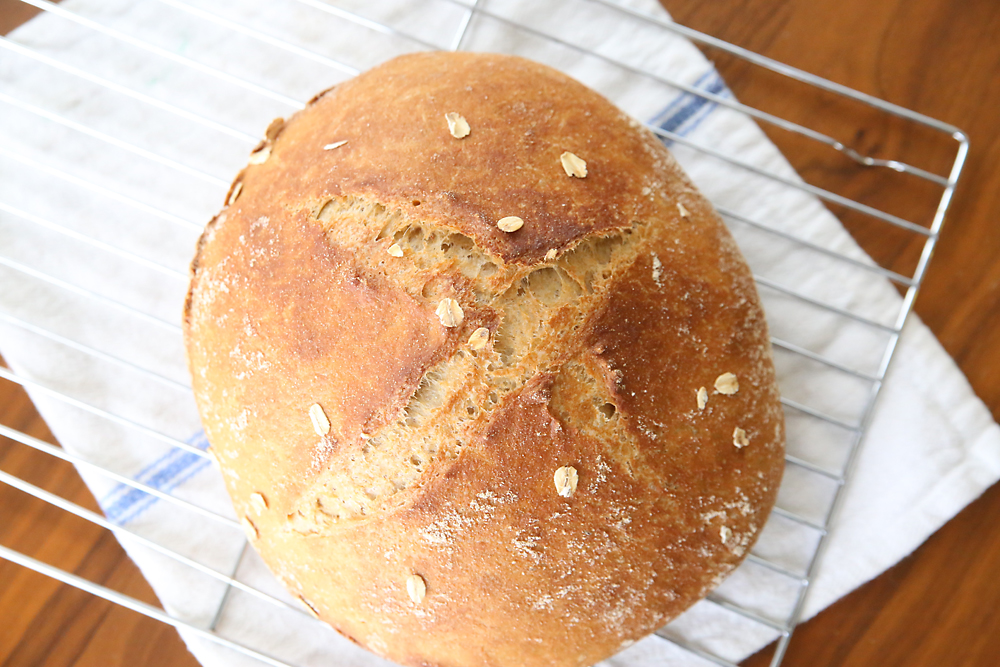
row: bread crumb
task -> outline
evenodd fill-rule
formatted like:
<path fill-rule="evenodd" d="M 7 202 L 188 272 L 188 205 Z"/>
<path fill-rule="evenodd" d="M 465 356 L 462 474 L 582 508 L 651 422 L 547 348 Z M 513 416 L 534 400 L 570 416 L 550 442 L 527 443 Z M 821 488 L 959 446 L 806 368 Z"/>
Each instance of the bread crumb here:
<path fill-rule="evenodd" d="M 689 218 L 690 215 L 689 212 L 683 204 L 679 200 L 677 203 L 677 208 L 679 213 L 682 218 Z"/>
<path fill-rule="evenodd" d="M 554 484 L 559 496 L 566 497 L 571 497 L 577 488 L 579 477 L 576 469 L 571 466 L 563 466 L 556 470 L 554 476 Z"/>
<path fill-rule="evenodd" d="M 490 333 L 489 329 L 485 327 L 480 327 L 473 332 L 468 341 L 470 347 L 474 350 L 481 350 L 485 348 L 489 341 Z"/>
<path fill-rule="evenodd" d="M 547 251 L 545 255 L 545 261 L 551 261 L 557 258 L 557 249 L 553 248 Z"/>
<path fill-rule="evenodd" d="M 442 325 L 448 328 L 454 328 L 460 326 L 464 319 L 464 312 L 456 300 L 452 298 L 445 298 L 437 304 L 436 313 Z"/>
<path fill-rule="evenodd" d="M 588 173 L 586 162 L 573 153 L 567 151 L 560 154 L 560 161 L 565 172 L 569 177 L 585 178 Z"/>
<path fill-rule="evenodd" d="M 403 257 L 404 253 L 401 247 L 397 242 L 388 247 L 387 252 L 390 256 L 397 257 Z"/>
<path fill-rule="evenodd" d="M 309 415 L 314 429 L 317 435 L 323 436 L 329 434 L 331 427 L 329 419 L 321 406 L 317 403 L 309 407 Z"/>
<path fill-rule="evenodd" d="M 697 406 L 699 410 L 704 410 L 707 404 L 708 397 L 708 393 L 705 387 L 700 387 L 697 391 Z"/>
<path fill-rule="evenodd" d="M 416 604 L 421 604 L 426 595 L 426 582 L 419 574 L 411 574 L 406 581 L 406 586 L 407 592 L 412 602 Z"/>
<path fill-rule="evenodd" d="M 515 232 L 521 228 L 524 223 L 523 219 L 517 216 L 508 216 L 500 219 L 497 223 L 497 227 L 502 231 L 509 233 Z"/>
<path fill-rule="evenodd" d="M 738 448 L 742 448 L 750 444 L 747 436 L 745 430 L 739 427 L 736 427 L 733 433 L 733 441 L 734 445 Z"/>
<path fill-rule="evenodd" d="M 720 534 L 721 540 L 723 544 L 727 544 L 732 537 L 732 532 L 730 528 L 724 525 L 720 527 Z"/>
<path fill-rule="evenodd" d="M 343 140 L 335 142 L 323 146 L 323 150 L 327 151 L 336 149 L 347 144 L 349 140 Z"/>
<path fill-rule="evenodd" d="M 652 277 L 654 281 L 658 285 L 662 286 L 662 272 L 663 266 L 661 261 L 655 253 L 652 256 Z"/>
<path fill-rule="evenodd" d="M 463 116 L 455 112 L 449 112 L 444 115 L 448 125 L 449 131 L 453 137 L 460 139 L 469 135 L 471 131 L 469 124 Z"/>
<path fill-rule="evenodd" d="M 739 388 L 738 378 L 735 374 L 727 372 L 717 377 L 714 384 L 715 390 L 718 393 L 725 395 L 732 395 L 738 392 Z"/>

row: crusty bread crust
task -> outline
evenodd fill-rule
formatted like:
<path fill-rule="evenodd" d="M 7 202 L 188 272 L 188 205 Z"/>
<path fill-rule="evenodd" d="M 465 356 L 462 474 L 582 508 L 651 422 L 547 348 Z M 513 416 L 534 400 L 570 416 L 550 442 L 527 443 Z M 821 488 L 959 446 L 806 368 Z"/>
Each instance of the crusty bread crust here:
<path fill-rule="evenodd" d="M 783 423 L 765 324 L 751 275 L 723 224 L 655 137 L 600 96 L 556 71 L 518 58 L 497 55 L 430 53 L 401 57 L 322 94 L 286 123 L 274 123 L 199 243 L 184 321 L 189 362 L 203 422 L 235 506 L 259 552 L 282 582 L 319 616 L 363 646 L 405 665 L 550 667 L 590 665 L 657 628 L 702 597 L 746 556 L 773 505 L 783 469 Z M 564 151 L 586 162 L 586 177 L 564 165 Z M 496 223 L 509 215 L 524 220 L 518 231 L 503 232 Z M 449 113 L 462 115 L 471 131 L 449 131 Z"/>

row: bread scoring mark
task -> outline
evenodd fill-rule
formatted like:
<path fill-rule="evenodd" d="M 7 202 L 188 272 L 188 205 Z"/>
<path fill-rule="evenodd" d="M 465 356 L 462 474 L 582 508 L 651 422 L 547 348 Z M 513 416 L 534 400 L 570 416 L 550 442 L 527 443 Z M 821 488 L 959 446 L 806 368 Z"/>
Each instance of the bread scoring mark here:
<path fill-rule="evenodd" d="M 609 390 L 606 374 L 607 370 L 591 352 L 585 351 L 561 365 L 553 383 L 551 400 L 548 406 L 554 417 L 566 427 L 586 436 L 605 442 L 613 459 L 621 465 L 626 472 L 631 472 L 638 455 L 638 443 L 617 408 L 610 410 L 604 406 L 613 406 L 617 396 Z"/>
<path fill-rule="evenodd" d="M 302 445 L 291 452 L 295 474 L 285 477 L 289 488 L 275 490 L 283 516 L 293 515 L 293 530 L 312 534 L 340 516 L 363 516 L 373 509 L 373 499 L 399 481 L 375 479 L 359 465 L 332 466 L 330 462 L 353 456 L 355 449 L 367 447 L 364 436 L 369 425 L 392 420 L 428 366 L 433 363 L 447 338 L 429 320 L 420 303 L 379 276 L 357 272 L 345 248 L 328 243 L 324 231 L 304 210 L 299 217 L 281 218 L 280 224 L 258 224 L 263 218 L 241 220 L 242 226 L 223 228 L 230 244 L 200 268 L 190 328 L 209 325 L 231 332 L 230 344 L 209 351 L 198 341 L 189 348 L 202 362 L 197 366 L 208 374 L 196 387 L 207 428 L 213 422 L 237 431 L 229 435 L 209 434 L 231 445 L 222 451 L 227 457 L 246 443 L 269 438 L 273 423 L 281 422 Z M 297 399 L 298 408 L 276 406 L 258 393 L 263 382 L 238 383 L 220 394 L 204 391 L 220 378 L 246 377 L 264 371 L 290 391 L 305 394 Z M 347 367 L 343 364 L 316 369 L 331 358 L 344 358 L 344 347 L 369 346 L 374 352 Z M 225 419 L 214 418 L 229 409 L 236 415 L 247 404 L 267 414 Z M 380 320 L 369 315 L 379 308 L 399 316 Z M 307 496 L 296 501 L 295 484 L 307 489 Z M 260 480 L 248 479 L 245 484 L 259 486 Z M 240 482 L 234 478 L 226 481 L 233 487 Z M 247 462 L 235 466 L 245 472 Z M 404 348 L 395 344 L 406 339 Z"/>
<path fill-rule="evenodd" d="M 626 557 L 638 536 L 649 528 L 649 504 L 615 465 L 609 465 L 603 454 L 604 443 L 576 434 L 567 434 L 549 412 L 551 375 L 543 374 L 533 377 L 504 407 L 435 487 L 422 496 L 397 519 L 402 526 L 419 526 L 419 534 L 432 552 L 427 559 L 438 564 L 446 579 L 468 572 L 459 568 L 473 552 L 486 559 L 477 570 L 481 577 L 467 583 L 470 598 L 500 596 L 523 609 L 548 610 L 570 625 L 588 623 L 588 619 L 611 624 L 628 623 L 630 608 L 643 609 L 657 570 L 653 563 L 629 563 Z M 576 496 L 571 504 L 552 491 L 554 480 L 548 463 L 558 463 L 558 452 L 577 452 L 572 467 L 580 471 Z M 509 559 L 515 567 L 523 568 L 524 590 L 497 591 L 490 585 Z M 511 503 L 481 503 L 481 498 L 503 499 L 515 488 L 522 499 Z M 487 485 L 505 492 L 477 491 Z"/>
<path fill-rule="evenodd" d="M 502 281 L 500 260 L 480 251 L 471 238 L 452 229 L 424 224 L 416 216 L 418 209 L 392 209 L 364 197 L 352 196 L 326 199 L 316 204 L 314 216 L 328 229 L 331 239 L 350 248 L 357 258 L 357 263 L 386 275 L 391 273 L 393 280 L 415 298 L 437 297 L 441 284 L 432 282 L 439 273 L 451 277 L 460 290 L 471 290 L 474 305 L 492 299 L 495 281 Z M 408 260 L 387 265 L 381 253 Z"/>
<path fill-rule="evenodd" d="M 394 75 L 365 74 L 316 99 L 285 131 L 296 135 L 279 144 L 282 168 L 293 179 L 301 177 L 289 190 L 312 196 L 361 194 L 400 209 L 414 200 L 431 209 L 428 214 L 448 222 L 492 253 L 514 263 L 532 265 L 554 244 L 567 245 L 592 234 L 613 232 L 626 228 L 631 217 L 649 217 L 657 202 L 636 200 L 641 186 L 652 185 L 659 191 L 671 191 L 677 178 L 661 144 L 649 131 L 642 131 L 609 102 L 562 75 L 524 62 L 517 75 L 503 67 L 465 67 L 437 72 L 434 81 L 424 81 L 418 95 L 410 84 L 415 71 L 406 65 Z M 351 154 L 331 159 L 315 149 L 334 137 L 351 137 Z M 512 213 L 526 220 L 526 227 L 516 234 L 500 234 L 493 221 Z M 474 112 L 475 137 L 465 135 L 460 112 Z M 358 103 L 359 95 L 377 95 L 386 101 L 375 109 Z M 524 76 L 546 81 L 542 89 L 528 91 L 524 88 Z M 448 119 L 461 139 L 441 138 Z M 641 183 L 629 174 L 650 166 Z M 307 164 L 309 170 L 284 169 L 294 164 Z M 567 178 L 563 160 L 573 162 Z M 510 127 L 524 128 L 524 132 L 509 132 Z M 370 168 L 388 164 L 394 169 Z"/>
<path fill-rule="evenodd" d="M 395 211 L 356 197 L 346 200 L 329 200 L 317 207 L 315 216 L 330 229 L 336 228 L 338 240 L 354 240 L 352 251 L 360 264 L 370 260 L 378 266 L 381 247 L 390 240 L 408 249 L 404 261 L 381 266 L 382 276 L 409 286 L 411 295 L 431 306 L 439 290 L 471 295 L 477 311 L 486 311 L 486 315 L 473 315 L 488 326 L 454 322 L 467 345 L 427 370 L 397 420 L 374 432 L 339 475 L 327 475 L 317 494 L 324 502 L 314 503 L 304 496 L 300 511 L 326 529 L 339 522 L 373 515 L 396 506 L 406 498 L 399 492 L 418 487 L 437 461 L 453 460 L 465 445 L 464 427 L 487 417 L 504 402 L 504 397 L 527 382 L 537 358 L 551 357 L 562 345 L 572 348 L 576 330 L 549 320 L 580 321 L 585 304 L 579 298 L 600 291 L 611 271 L 590 266 L 594 259 L 611 262 L 622 243 L 609 237 L 588 238 L 563 254 L 556 266 L 529 267 L 503 266 L 484 253 L 466 236 L 413 219 L 409 212 Z M 539 333 L 547 327 L 565 331 L 539 348 Z M 421 277 L 435 275 L 438 282 L 430 284 Z M 419 293 L 411 286 L 422 284 Z"/>

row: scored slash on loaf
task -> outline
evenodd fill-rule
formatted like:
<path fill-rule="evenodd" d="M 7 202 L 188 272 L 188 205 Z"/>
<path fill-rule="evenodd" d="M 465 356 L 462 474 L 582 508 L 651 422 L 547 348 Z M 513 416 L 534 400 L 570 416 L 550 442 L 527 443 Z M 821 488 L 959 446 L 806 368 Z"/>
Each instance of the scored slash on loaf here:
<path fill-rule="evenodd" d="M 398 58 L 318 95 L 294 117 L 273 122 L 199 242 L 183 324 L 193 386 L 208 439 L 249 540 L 278 578 L 305 607 L 354 641 L 399 664 L 477 667 L 585 667 L 654 631 L 704 596 L 746 558 L 774 502 L 782 474 L 784 432 L 767 331 L 752 277 L 724 225 L 656 137 L 597 94 L 555 70 L 516 57 L 469 53 L 421 53 Z"/>

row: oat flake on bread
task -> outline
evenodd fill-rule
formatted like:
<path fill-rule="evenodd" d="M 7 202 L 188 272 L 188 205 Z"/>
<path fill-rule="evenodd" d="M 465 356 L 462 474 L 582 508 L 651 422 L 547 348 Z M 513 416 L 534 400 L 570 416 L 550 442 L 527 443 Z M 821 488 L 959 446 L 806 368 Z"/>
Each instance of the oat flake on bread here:
<path fill-rule="evenodd" d="M 242 189 L 207 226 L 198 247 L 183 328 L 201 418 L 239 516 L 253 516 L 254 546 L 287 588 L 341 633 L 399 664 L 472 667 L 567 667 L 593 664 L 653 631 L 702 597 L 746 557 L 773 504 L 783 467 L 783 424 L 764 318 L 749 270 L 723 225 L 658 140 L 599 95 L 552 69 L 516 57 L 465 53 L 425 53 L 398 58 L 325 92 L 274 130 L 236 180 Z M 723 372 L 739 377 L 739 392 L 695 406 L 691 388 L 710 387 Z M 459 141 L 441 131 L 442 117 L 459 108 L 476 130 Z M 559 160 L 568 145 L 587 161 L 587 178 L 568 178 Z M 577 485 L 566 497 L 553 489 L 553 471 L 572 466 Z M 454 327 L 443 327 L 436 311 L 441 302 L 458 304 L 463 314 Z M 499 230 L 495 221 L 514 214 L 527 222 L 515 234 Z M 308 411 L 321 405 L 330 429 L 315 429 Z M 424 584 L 419 605 L 405 584 L 415 572 Z M 733 447 L 736 427 L 748 433 L 752 447 Z"/>

